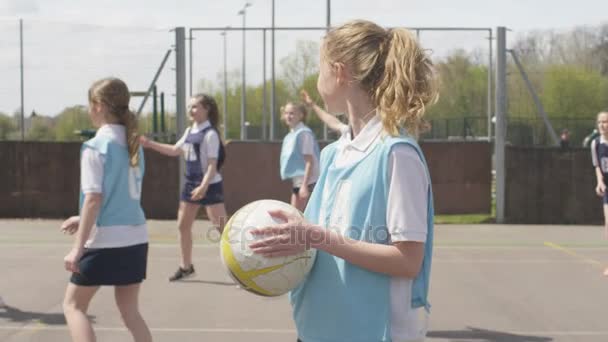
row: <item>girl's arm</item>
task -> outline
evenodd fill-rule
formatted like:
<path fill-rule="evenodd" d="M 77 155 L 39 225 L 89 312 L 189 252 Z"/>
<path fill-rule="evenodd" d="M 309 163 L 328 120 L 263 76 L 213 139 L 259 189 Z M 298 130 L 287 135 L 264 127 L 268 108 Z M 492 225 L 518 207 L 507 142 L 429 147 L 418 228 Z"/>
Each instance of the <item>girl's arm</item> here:
<path fill-rule="evenodd" d="M 305 164 L 304 174 L 302 178 L 302 183 L 299 192 L 299 197 L 303 198 L 307 198 L 310 194 L 308 190 L 308 186 L 310 178 L 312 174 L 314 147 L 316 144 L 314 137 L 314 135 L 307 132 L 303 132 L 303 133 L 299 135 L 298 139 L 301 139 L 301 151 Z"/>
<path fill-rule="evenodd" d="M 600 167 L 598 165 L 596 168 L 595 166 L 595 171 L 597 183 L 598 185 L 603 184 L 603 174 Z"/>
<path fill-rule="evenodd" d="M 600 159 L 597 154 L 597 139 L 593 139 L 590 145 L 592 161 L 593 166 L 594 166 L 597 184 L 595 189 L 598 196 L 603 196 L 606 190 L 606 186 L 604 183 L 604 179 L 602 171 L 600 165 Z"/>
<path fill-rule="evenodd" d="M 304 186 L 308 185 L 308 181 L 309 181 L 312 170 L 313 160 L 313 156 L 309 154 L 305 154 L 307 155 L 303 155 L 303 157 L 305 161 L 305 169 L 302 181 L 302 185 Z"/>
<path fill-rule="evenodd" d="M 270 236 L 248 245 L 254 252 L 268 257 L 278 257 L 297 254 L 308 248 L 315 248 L 341 258 L 353 264 L 370 271 L 389 275 L 395 277 L 415 278 L 420 271 L 424 255 L 424 243 L 409 241 L 398 242 L 391 245 L 377 244 L 350 239 L 333 230 L 303 222 L 300 218 L 288 214 L 282 211 L 271 211 L 270 215 L 281 220 L 287 221 L 287 223 L 271 227 L 251 230 L 252 234 Z"/>
<path fill-rule="evenodd" d="M 100 155 L 92 150 L 86 148 L 81 155 L 81 188 L 84 193 L 84 197 L 79 217 L 73 217 L 64 222 L 69 227 L 71 224 L 78 225 L 76 237 L 72 249 L 64 258 L 64 265 L 66 270 L 73 272 L 79 272 L 78 266 L 80 258 L 84 252 L 84 246 L 95 223 L 101 207 L 103 195 L 102 194 L 102 187 L 104 175 L 104 158 Z M 67 230 L 70 234 L 73 229 Z"/>
<path fill-rule="evenodd" d="M 331 129 L 339 133 L 343 133 L 344 130 L 348 128 L 348 126 L 342 122 L 336 117 L 327 112 L 317 105 L 314 102 L 307 92 L 305 90 L 301 90 L 301 96 L 303 101 L 309 108 L 310 106 L 319 118 L 321 120 Z"/>
<path fill-rule="evenodd" d="M 175 157 L 181 155 L 182 151 L 180 147 L 176 145 L 167 144 L 161 143 L 156 142 L 145 137 L 141 135 L 140 139 L 140 143 L 142 147 L 151 149 L 165 155 Z"/>
<path fill-rule="evenodd" d="M 209 185 L 211 181 L 215 176 L 217 172 L 217 159 L 208 158 L 208 165 L 203 178 L 202 183 L 191 192 L 192 200 L 199 200 L 203 198 L 206 194 Z"/>
<path fill-rule="evenodd" d="M 87 193 L 85 195 L 80 217 L 79 227 L 76 236 L 72 250 L 64 257 L 64 265 L 65 269 L 71 272 L 79 273 L 79 262 L 84 252 L 84 246 L 89 236 L 93 226 L 94 225 L 102 203 L 102 193 Z"/>
<path fill-rule="evenodd" d="M 311 247 L 319 249 L 348 261 L 349 262 L 370 271 L 386 274 L 395 277 L 414 278 L 419 274 L 424 256 L 424 243 L 409 241 L 398 242 L 392 245 L 386 245 L 364 242 L 347 238 L 334 231 L 324 229 L 317 226 L 318 232 L 323 238 L 317 243 L 312 242 Z"/>
<path fill-rule="evenodd" d="M 305 168 L 304 175 L 302 179 L 302 183 L 299 192 L 299 196 L 303 198 L 307 198 L 310 194 L 308 190 L 308 182 L 310 178 L 312 171 L 313 159 L 312 155 L 308 154 L 304 154 L 303 157 L 305 161 Z"/>
<path fill-rule="evenodd" d="M 604 196 L 604 195 L 606 191 L 606 186 L 604 182 L 603 174 L 600 167 L 596 165 L 595 169 L 597 184 L 595 189 L 598 196 Z"/>
<path fill-rule="evenodd" d="M 102 200 L 102 193 L 87 193 L 85 195 L 80 217 L 79 228 L 78 228 L 73 248 L 79 250 L 83 249 L 86 242 L 89 237 L 90 233 L 95 222 L 101 206 Z"/>
<path fill-rule="evenodd" d="M 348 126 L 340 121 L 338 118 L 330 114 L 317 105 L 312 103 L 312 109 L 321 120 L 331 129 L 335 131 L 340 134 L 344 132 L 344 130 L 348 128 Z"/>

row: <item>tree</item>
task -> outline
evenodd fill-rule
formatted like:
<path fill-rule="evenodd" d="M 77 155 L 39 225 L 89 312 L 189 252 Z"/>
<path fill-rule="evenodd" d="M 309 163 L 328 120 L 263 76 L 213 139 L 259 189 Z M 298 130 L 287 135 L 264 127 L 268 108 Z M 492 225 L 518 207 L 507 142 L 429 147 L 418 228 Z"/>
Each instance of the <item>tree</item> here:
<path fill-rule="evenodd" d="M 89 118 L 87 109 L 85 106 L 77 105 L 78 106 L 67 107 L 56 117 L 55 134 L 56 141 L 76 141 L 82 139 L 74 133 L 76 130 L 93 129 L 92 123 Z"/>
<path fill-rule="evenodd" d="M 27 140 L 46 141 L 54 141 L 55 137 L 53 123 L 53 118 L 37 115 L 36 116 L 32 116 L 27 119 L 29 122 L 29 128 L 26 133 Z"/>
<path fill-rule="evenodd" d="M 546 113 L 551 117 L 589 118 L 592 121 L 595 116 L 608 102 L 608 79 L 602 77 L 599 72 L 584 70 L 581 66 L 567 65 L 554 65 L 547 68 L 545 74 L 544 87 L 541 99 L 544 105 Z"/>
<path fill-rule="evenodd" d="M 487 134 L 487 67 L 480 62 L 478 56 L 474 54 L 469 54 L 462 50 L 457 50 L 442 60 L 436 62 L 436 68 L 438 72 L 440 81 L 438 102 L 427 109 L 427 118 L 431 123 L 431 131 L 428 136 L 438 138 L 444 138 L 451 135 L 474 135 L 479 136 Z"/>
<path fill-rule="evenodd" d="M 318 43 L 310 41 L 297 41 L 295 52 L 282 59 L 280 63 L 282 68 L 280 75 L 275 82 L 275 136 L 280 136 L 286 130 L 280 122 L 280 112 L 279 108 L 289 101 L 299 101 L 299 91 L 304 86 L 308 88 L 314 84 L 314 90 L 310 94 L 316 94 L 316 80 L 318 72 Z M 217 73 L 217 83 L 202 79 L 197 82 L 197 90 L 212 94 L 217 102 L 221 116 L 226 116 L 227 128 L 227 138 L 233 139 L 240 136 L 241 90 L 241 72 L 237 69 L 229 71 L 227 77 L 227 108 L 224 109 L 223 72 Z M 267 128 L 270 128 L 270 111 L 271 83 L 269 79 L 266 83 L 266 100 L 263 95 L 264 84 L 250 85 L 246 86 L 246 120 L 249 124 L 247 138 L 254 139 L 261 137 L 262 132 L 263 116 L 266 115 Z M 264 112 L 264 99 L 266 104 L 265 113 Z M 222 117 L 219 123 L 223 124 Z"/>
<path fill-rule="evenodd" d="M 487 67 L 472 62 L 473 58 L 464 51 L 460 50 L 454 52 L 443 61 L 439 62 L 436 66 L 440 79 L 440 87 L 439 91 L 440 95 L 438 103 L 429 109 L 428 115 L 432 117 L 450 117 L 477 116 L 484 116 L 487 110 Z"/>
<path fill-rule="evenodd" d="M 235 139 L 240 136 L 241 86 L 237 84 L 233 84 L 228 88 L 227 105 L 227 114 L 223 107 L 223 91 L 216 91 L 214 95 L 220 109 L 221 115 L 226 115 L 227 127 L 227 138 Z M 248 138 L 253 139 L 261 138 L 264 107 L 263 84 L 254 86 L 247 86 L 246 91 L 247 102 L 246 105 L 246 120 L 249 124 L 248 131 Z M 279 78 L 275 83 L 275 102 L 276 104 L 275 113 L 278 118 L 279 114 L 279 107 L 290 99 L 285 82 Z M 266 86 L 266 119 L 267 127 L 270 127 L 270 113 L 271 107 L 270 103 L 271 89 L 271 81 L 267 81 Z"/>
<path fill-rule="evenodd" d="M 299 40 L 296 43 L 296 51 L 281 59 L 280 63 L 282 68 L 281 78 L 285 81 L 288 90 L 291 96 L 297 97 L 300 89 L 306 79 L 310 76 L 318 73 L 319 53 L 319 43 L 311 41 Z"/>
<path fill-rule="evenodd" d="M 600 72 L 604 76 L 608 76 L 608 24 L 603 24 L 600 28 L 597 41 L 595 43 L 592 49 L 594 58 L 594 62 L 597 66 Z"/>
<path fill-rule="evenodd" d="M 6 140 L 16 133 L 17 127 L 12 117 L 0 112 L 0 140 Z"/>

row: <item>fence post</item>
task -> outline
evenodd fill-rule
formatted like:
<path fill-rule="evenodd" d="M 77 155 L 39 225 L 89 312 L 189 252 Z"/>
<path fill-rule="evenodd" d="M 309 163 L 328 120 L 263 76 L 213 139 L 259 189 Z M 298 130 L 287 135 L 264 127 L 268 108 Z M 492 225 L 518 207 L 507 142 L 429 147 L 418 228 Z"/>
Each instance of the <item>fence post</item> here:
<path fill-rule="evenodd" d="M 496 60 L 496 97 L 495 101 L 496 109 L 495 146 L 495 162 L 496 184 L 496 223 L 504 223 L 505 219 L 506 183 L 506 175 L 505 154 L 506 132 L 507 89 L 506 82 L 506 58 L 507 54 L 506 43 L 506 27 L 497 27 L 497 44 L 496 49 L 497 53 Z"/>
<path fill-rule="evenodd" d="M 186 39 L 184 27 L 177 27 L 175 30 L 175 47 L 176 79 L 176 136 L 179 136 L 185 129 L 186 105 L 186 68 L 185 39 Z M 183 157 L 180 157 L 179 167 L 180 189 L 183 187 L 184 181 L 184 172 L 185 174 Z"/>

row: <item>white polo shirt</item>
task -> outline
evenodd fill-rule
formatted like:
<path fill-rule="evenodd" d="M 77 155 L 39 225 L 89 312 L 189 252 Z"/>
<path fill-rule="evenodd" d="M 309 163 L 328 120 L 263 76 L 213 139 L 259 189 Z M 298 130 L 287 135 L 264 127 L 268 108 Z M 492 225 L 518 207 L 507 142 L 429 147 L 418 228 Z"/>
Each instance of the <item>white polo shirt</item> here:
<path fill-rule="evenodd" d="M 99 230 L 95 224 L 84 247 L 88 248 L 113 248 L 130 246 L 148 242 L 148 237 L 146 224 L 140 225 L 129 225 L 105 226 Z M 98 193 L 103 194 L 104 167 L 105 159 L 103 155 L 96 151 L 89 148 L 85 148 L 82 153 L 81 160 L 81 188 L 84 194 L 93 193 Z M 95 135 L 107 136 L 117 143 L 126 147 L 126 134 L 124 125 L 112 124 L 106 124 L 99 128 Z"/>
<path fill-rule="evenodd" d="M 393 149 L 390 156 L 388 166 L 389 188 L 386 217 L 391 242 L 406 241 L 426 242 L 427 233 L 428 197 L 428 180 L 425 167 L 417 153 L 410 145 L 398 144 Z M 411 341 L 423 339 L 427 328 L 427 316 L 424 308 L 412 309 L 410 305 L 413 279 L 398 277 L 392 277 L 390 283 L 391 313 L 391 334 L 393 342 Z M 354 139 L 351 139 L 350 129 L 344 130 L 342 135 L 338 142 L 336 154 L 334 161 L 336 167 L 344 167 L 356 163 L 367 155 L 386 133 L 383 129 L 381 120 L 379 116 L 374 116 Z"/>
<path fill-rule="evenodd" d="M 307 185 L 316 183 L 319 177 L 319 161 L 317 156 L 314 152 L 314 144 L 316 143 L 312 132 L 304 131 L 298 137 L 300 141 L 301 150 L 300 151 L 302 155 L 308 155 L 312 156 L 313 160 L 309 177 Z M 292 178 L 293 183 L 293 187 L 301 187 L 303 180 L 303 176 L 300 176 Z M 292 132 L 296 130 L 300 129 L 305 125 L 301 121 L 297 126 L 290 130 Z"/>
<path fill-rule="evenodd" d="M 208 159 L 217 159 L 218 156 L 220 140 L 216 130 L 212 129 L 205 134 L 203 142 L 200 149 L 199 158 L 203 174 L 206 172 L 208 165 Z M 188 161 L 195 161 L 196 159 L 195 152 L 191 144 L 187 143 L 185 141 L 189 133 L 197 133 L 206 128 L 211 126 L 210 122 L 207 120 L 201 123 L 193 122 L 192 126 L 186 129 L 182 137 L 176 142 L 174 146 L 181 148 L 184 154 L 184 158 Z M 222 177 L 219 171 L 218 171 L 210 182 L 212 184 L 222 181 Z"/>

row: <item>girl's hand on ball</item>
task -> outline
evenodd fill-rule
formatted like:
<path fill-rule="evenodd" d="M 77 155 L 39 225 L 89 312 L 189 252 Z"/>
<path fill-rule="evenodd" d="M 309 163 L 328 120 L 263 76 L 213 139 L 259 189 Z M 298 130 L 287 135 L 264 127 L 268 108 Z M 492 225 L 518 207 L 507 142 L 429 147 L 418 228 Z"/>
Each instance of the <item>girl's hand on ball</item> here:
<path fill-rule="evenodd" d="M 317 227 L 303 220 L 300 216 L 280 210 L 267 212 L 273 217 L 286 223 L 251 230 L 251 234 L 260 238 L 249 245 L 249 246 L 254 253 L 262 255 L 266 257 L 279 257 L 295 255 L 303 252 L 311 247 L 310 238 Z"/>

